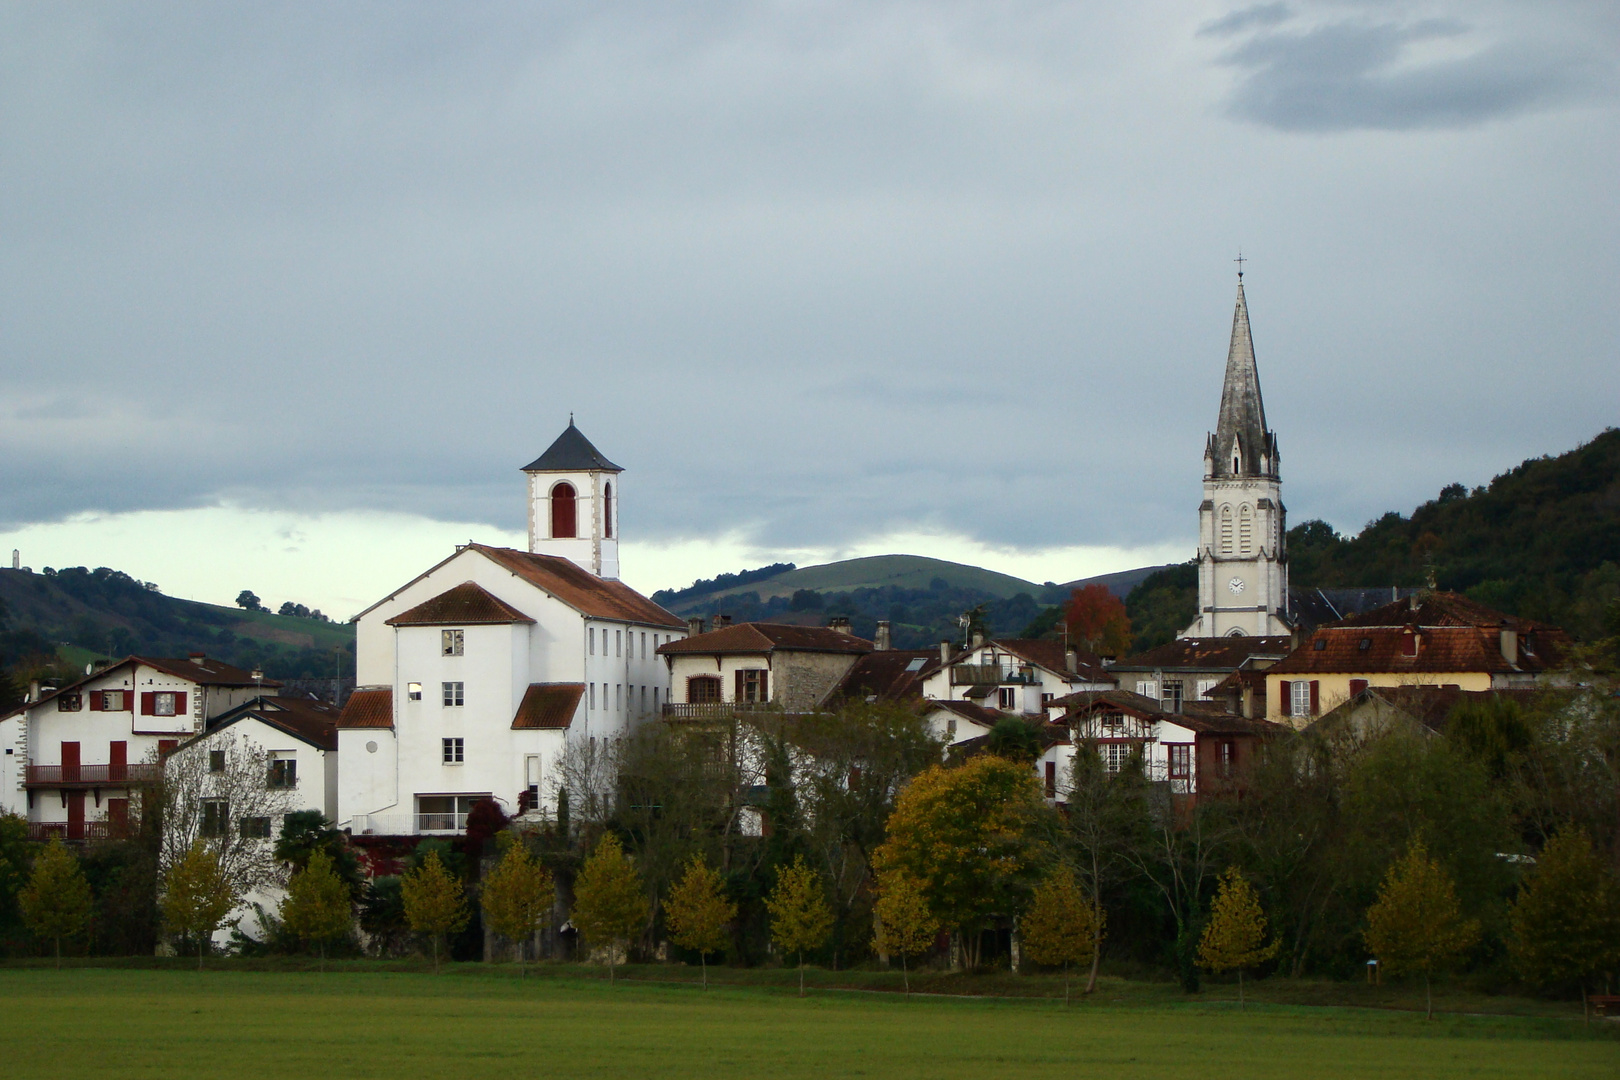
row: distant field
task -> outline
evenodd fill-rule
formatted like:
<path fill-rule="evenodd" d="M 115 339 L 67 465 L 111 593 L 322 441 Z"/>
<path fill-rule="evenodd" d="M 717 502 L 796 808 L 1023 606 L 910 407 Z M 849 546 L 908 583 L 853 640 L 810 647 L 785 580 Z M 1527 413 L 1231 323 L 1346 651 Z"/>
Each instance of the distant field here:
<path fill-rule="evenodd" d="M 849 1076 L 956 1078 L 1048 1077 L 1261 1078 L 1613 1077 L 1620 1074 L 1620 1044 L 1607 1022 L 1589 1029 L 1567 1018 L 1448 1016 L 1430 1024 L 1419 1014 L 1362 1009 L 1263 1006 L 1244 1012 L 1212 1001 L 1117 1005 L 1094 999 L 1065 1010 L 1059 1002 L 915 997 L 815 991 L 803 1001 L 781 988 L 698 990 L 690 985 L 617 984 L 573 976 L 518 980 L 509 972 L 469 964 L 445 975 L 379 971 L 329 973 L 21 968 L 0 969 L 0 1036 L 6 1077 L 434 1077 L 699 1077 L 708 1080 Z"/>

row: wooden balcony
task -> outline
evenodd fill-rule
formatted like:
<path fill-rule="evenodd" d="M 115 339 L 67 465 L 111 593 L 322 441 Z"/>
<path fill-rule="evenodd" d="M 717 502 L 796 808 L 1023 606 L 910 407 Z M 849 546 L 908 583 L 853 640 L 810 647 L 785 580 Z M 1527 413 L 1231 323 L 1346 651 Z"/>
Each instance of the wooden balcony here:
<path fill-rule="evenodd" d="M 116 787 L 154 783 L 161 778 L 161 766 L 154 763 L 126 764 L 52 765 L 27 765 L 25 769 L 25 783 L 26 787 L 71 788 Z"/>
<path fill-rule="evenodd" d="M 1014 669 L 1008 669 L 999 664 L 981 665 L 962 664 L 953 666 L 950 670 L 950 681 L 952 686 L 973 685 L 1030 685 L 1036 681 L 1033 673 Z"/>
<path fill-rule="evenodd" d="M 26 822 L 26 838 L 31 841 L 48 842 L 54 839 L 70 843 L 88 842 L 126 838 L 129 831 L 127 823 L 108 820 L 98 820 L 85 822 Z"/>

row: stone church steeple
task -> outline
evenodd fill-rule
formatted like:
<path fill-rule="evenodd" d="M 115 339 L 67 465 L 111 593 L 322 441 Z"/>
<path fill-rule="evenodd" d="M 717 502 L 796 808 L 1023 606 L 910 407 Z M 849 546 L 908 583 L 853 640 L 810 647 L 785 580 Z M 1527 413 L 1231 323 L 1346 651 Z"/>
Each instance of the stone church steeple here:
<path fill-rule="evenodd" d="M 1280 498 L 1280 465 L 1276 435 L 1267 427 L 1241 270 L 1217 427 L 1208 437 L 1204 458 L 1204 499 L 1200 506 L 1199 585 L 1199 615 L 1183 637 L 1289 634 L 1290 622 L 1287 605 L 1286 512 Z"/>

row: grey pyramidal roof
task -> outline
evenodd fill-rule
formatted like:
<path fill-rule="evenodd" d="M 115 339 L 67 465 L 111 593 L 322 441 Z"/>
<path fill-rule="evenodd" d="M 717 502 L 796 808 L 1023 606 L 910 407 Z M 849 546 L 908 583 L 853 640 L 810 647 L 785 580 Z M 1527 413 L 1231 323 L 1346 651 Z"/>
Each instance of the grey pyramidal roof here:
<path fill-rule="evenodd" d="M 1276 476 L 1278 466 L 1275 435 L 1267 429 L 1242 280 L 1240 275 L 1230 344 L 1217 428 L 1210 441 L 1215 476 Z M 1232 467 L 1234 441 L 1237 445 L 1240 467 L 1235 473 Z M 1269 459 L 1262 469 L 1261 455 Z"/>
<path fill-rule="evenodd" d="M 623 472 L 621 468 L 604 457 L 575 425 L 571 417 L 567 428 L 539 458 L 522 469 L 526 472 L 565 472 L 598 471 Z"/>

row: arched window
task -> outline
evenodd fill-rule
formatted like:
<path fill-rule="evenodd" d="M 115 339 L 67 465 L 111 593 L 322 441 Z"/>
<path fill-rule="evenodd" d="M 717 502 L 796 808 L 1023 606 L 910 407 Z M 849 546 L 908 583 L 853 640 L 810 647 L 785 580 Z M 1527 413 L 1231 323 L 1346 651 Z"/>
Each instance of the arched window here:
<path fill-rule="evenodd" d="M 614 504 L 612 483 L 608 482 L 604 488 L 603 518 L 604 524 L 604 537 L 611 539 L 614 535 Z"/>
<path fill-rule="evenodd" d="M 576 494 L 574 487 L 566 482 L 561 482 L 552 487 L 550 500 L 551 538 L 573 538 L 577 537 Z"/>
<path fill-rule="evenodd" d="M 1222 506 L 1219 529 L 1219 542 L 1221 554 L 1233 554 L 1233 512 L 1230 503 Z"/>
<path fill-rule="evenodd" d="M 687 687 L 687 699 L 689 704 L 706 704 L 719 703 L 721 699 L 721 680 L 715 676 L 694 676 L 688 678 Z"/>
<path fill-rule="evenodd" d="M 1234 439 L 1232 450 L 1232 470 L 1233 474 L 1237 474 L 1241 472 L 1241 445 L 1240 440 Z"/>
<path fill-rule="evenodd" d="M 1245 636 L 1243 629 L 1235 628 L 1230 630 L 1226 636 L 1233 637 L 1240 637 Z"/>
<path fill-rule="evenodd" d="M 1251 505 L 1245 504 L 1240 508 L 1239 525 L 1239 549 L 1241 554 L 1248 555 L 1252 553 L 1253 539 L 1253 511 Z"/>

